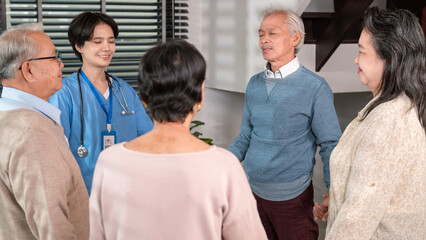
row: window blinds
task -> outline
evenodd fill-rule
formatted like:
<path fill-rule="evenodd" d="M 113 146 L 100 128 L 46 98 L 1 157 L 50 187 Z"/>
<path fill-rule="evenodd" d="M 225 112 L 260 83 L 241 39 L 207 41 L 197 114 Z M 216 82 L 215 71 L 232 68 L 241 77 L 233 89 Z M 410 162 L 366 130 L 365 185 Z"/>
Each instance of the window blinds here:
<path fill-rule="evenodd" d="M 158 43 L 171 38 L 188 38 L 188 0 L 75 0 L 71 1 L 67 0 L 1 0 L 7 2 L 1 6 L 8 4 L 9 8 L 0 13 L 6 12 L 9 16 L 10 26 L 25 23 L 43 22 L 45 33 L 50 36 L 61 55 L 64 63 L 63 73 L 64 77 L 78 70 L 81 64 L 73 52 L 67 37 L 67 33 L 69 24 L 75 16 L 84 11 L 104 12 L 113 18 L 117 22 L 120 32 L 116 44 L 116 52 L 107 71 L 127 81 L 131 86 L 136 87 L 137 70 L 140 59 L 147 50 Z M 0 15 L 0 27 L 7 24 L 3 24 L 3 15 Z"/>

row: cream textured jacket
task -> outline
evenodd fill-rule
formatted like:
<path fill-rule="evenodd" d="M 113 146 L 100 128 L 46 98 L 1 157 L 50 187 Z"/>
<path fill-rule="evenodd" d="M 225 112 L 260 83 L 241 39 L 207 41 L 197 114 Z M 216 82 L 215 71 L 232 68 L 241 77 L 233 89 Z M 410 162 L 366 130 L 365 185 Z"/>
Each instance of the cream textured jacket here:
<path fill-rule="evenodd" d="M 411 103 L 408 97 L 404 95 L 392 101 L 381 104 L 372 111 L 365 120 L 359 121 L 366 108 L 365 107 L 347 128 L 331 156 L 330 167 L 331 181 L 329 215 L 327 228 L 326 239 L 417 239 L 422 240 L 426 239 L 426 141 L 425 132 L 419 121 L 416 108 L 410 108 Z"/>

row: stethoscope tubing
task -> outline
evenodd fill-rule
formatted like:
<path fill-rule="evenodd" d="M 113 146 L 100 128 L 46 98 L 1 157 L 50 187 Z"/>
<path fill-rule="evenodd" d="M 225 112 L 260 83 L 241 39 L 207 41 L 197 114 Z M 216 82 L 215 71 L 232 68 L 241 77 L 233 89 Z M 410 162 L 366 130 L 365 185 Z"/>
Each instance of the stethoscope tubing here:
<path fill-rule="evenodd" d="M 129 111 L 129 109 L 120 84 L 116 77 L 111 75 L 105 71 L 106 80 L 107 80 L 109 86 L 112 90 L 114 95 L 115 95 L 121 106 L 124 110 L 123 113 L 126 114 L 130 114 L 130 115 L 134 113 L 134 111 Z M 81 72 L 81 68 L 80 67 L 77 73 L 77 77 L 79 88 L 81 106 L 80 111 L 81 134 L 80 141 L 80 147 L 77 148 L 77 155 L 80 157 L 84 157 L 87 155 L 88 151 L 86 147 L 84 145 L 84 111 L 83 106 L 84 106 L 82 90 L 80 76 Z M 122 105 L 120 100 L 119 100 L 117 95 L 114 90 L 112 84 L 111 79 L 115 80 L 118 84 L 121 93 L 125 104 L 126 108 Z"/>

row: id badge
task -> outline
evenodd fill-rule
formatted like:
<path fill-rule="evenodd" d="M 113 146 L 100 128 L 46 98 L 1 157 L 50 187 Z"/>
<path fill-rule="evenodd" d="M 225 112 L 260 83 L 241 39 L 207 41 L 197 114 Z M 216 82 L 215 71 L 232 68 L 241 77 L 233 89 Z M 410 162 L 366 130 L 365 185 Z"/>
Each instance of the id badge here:
<path fill-rule="evenodd" d="M 115 144 L 116 144 L 116 132 L 114 131 L 107 132 L 109 131 L 104 131 L 101 133 L 102 145 L 102 150 L 103 150 Z"/>

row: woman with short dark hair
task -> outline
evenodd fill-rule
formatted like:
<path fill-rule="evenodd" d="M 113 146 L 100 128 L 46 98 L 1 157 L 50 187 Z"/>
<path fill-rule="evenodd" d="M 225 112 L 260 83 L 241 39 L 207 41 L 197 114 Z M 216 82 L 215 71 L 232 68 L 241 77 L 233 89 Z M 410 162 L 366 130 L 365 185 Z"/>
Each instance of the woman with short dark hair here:
<path fill-rule="evenodd" d="M 330 204 L 326 239 L 425 239 L 426 233 L 426 122 L 426 71 L 425 64 L 426 54 L 425 39 L 418 19 L 407 10 L 382 10 L 375 7 L 367 10 L 364 17 L 364 27 L 359 40 L 359 53 L 355 60 L 359 68 L 358 72 L 361 82 L 369 87 L 374 97 L 346 129 L 339 142 L 331 155 L 330 166 L 331 181 L 330 194 Z M 316 213 L 322 207 L 316 205 Z"/>
<path fill-rule="evenodd" d="M 210 146 L 192 135 L 190 131 L 191 120 L 202 106 L 206 65 L 203 57 L 194 46 L 183 40 L 172 40 L 150 49 L 141 60 L 138 81 L 142 101 L 150 108 L 154 121 L 154 127 L 152 131 L 127 143 L 118 144 L 101 153 L 95 173 L 90 205 L 91 235 L 93 239 L 117 238 L 125 239 L 267 239 L 256 208 L 256 203 L 242 168 L 235 156 L 227 150 L 214 146 Z"/>
<path fill-rule="evenodd" d="M 116 39 L 119 34 L 118 27 L 114 19 L 104 13 L 90 12 L 83 12 L 75 17 L 68 28 L 68 37 L 75 54 L 82 63 L 81 67 L 78 71 L 63 79 L 63 88 L 50 98 L 49 102 L 55 105 L 62 111 L 61 120 L 65 135 L 68 139 L 70 149 L 78 163 L 89 194 L 91 190 L 94 169 L 100 152 L 113 144 L 131 140 L 151 130 L 153 125 L 146 113 L 134 89 L 121 79 L 105 71 L 111 62 L 116 49 Z"/>

